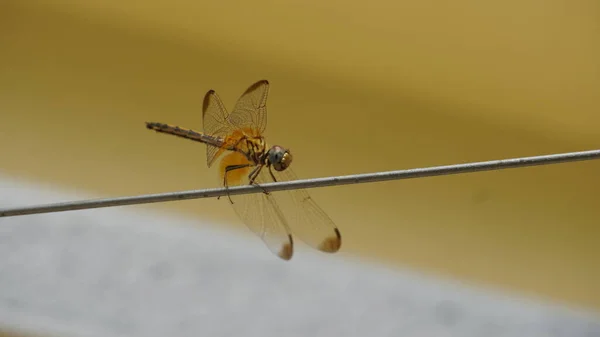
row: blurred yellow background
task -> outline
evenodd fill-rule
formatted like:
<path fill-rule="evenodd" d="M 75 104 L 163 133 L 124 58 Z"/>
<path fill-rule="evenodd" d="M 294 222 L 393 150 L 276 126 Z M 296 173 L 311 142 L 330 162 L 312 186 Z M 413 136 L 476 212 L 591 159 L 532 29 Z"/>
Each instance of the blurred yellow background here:
<path fill-rule="evenodd" d="M 7 0 L 0 2 L 0 150 L 3 155 L 0 171 L 22 178 L 106 196 L 132 195 L 218 186 L 217 172 L 205 167 L 205 146 L 145 130 L 144 121 L 164 122 L 201 130 L 201 104 L 205 91 L 215 89 L 229 109 L 250 84 L 264 78 L 270 81 L 268 140 L 292 149 L 295 171 L 304 178 L 419 167 L 600 148 L 599 122 L 600 94 L 600 6 L 597 1 L 515 0 L 499 2 L 465 1 L 451 4 L 443 1 L 408 2 L 377 0 L 366 3 L 334 1 L 227 1 L 215 2 L 150 0 L 142 3 L 129 0 L 48 1 Z M 344 239 L 342 250 L 400 267 L 404 266 L 600 310 L 599 230 L 599 162 L 584 162 L 522 169 L 311 190 L 315 198 L 338 224 Z M 206 217 L 245 231 L 226 200 L 200 200 L 145 206 Z"/>

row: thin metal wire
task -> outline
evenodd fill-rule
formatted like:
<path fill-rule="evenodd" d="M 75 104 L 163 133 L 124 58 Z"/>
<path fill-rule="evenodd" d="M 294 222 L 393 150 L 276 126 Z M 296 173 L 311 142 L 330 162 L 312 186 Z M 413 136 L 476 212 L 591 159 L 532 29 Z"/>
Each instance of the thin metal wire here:
<path fill-rule="evenodd" d="M 386 181 L 393 180 L 407 179 L 495 170 L 561 163 L 596 159 L 600 159 L 600 150 L 586 151 L 498 160 L 402 170 L 319 178 L 263 184 L 259 187 L 250 185 L 230 187 L 228 191 L 230 195 L 235 195 L 255 193 L 261 193 L 265 190 L 271 192 L 305 188 L 311 188 Z M 35 214 L 67 211 L 118 206 L 163 202 L 224 196 L 228 193 L 224 187 L 214 189 L 206 189 L 134 196 L 66 202 L 16 208 L 0 209 L 0 217 L 4 217 Z"/>

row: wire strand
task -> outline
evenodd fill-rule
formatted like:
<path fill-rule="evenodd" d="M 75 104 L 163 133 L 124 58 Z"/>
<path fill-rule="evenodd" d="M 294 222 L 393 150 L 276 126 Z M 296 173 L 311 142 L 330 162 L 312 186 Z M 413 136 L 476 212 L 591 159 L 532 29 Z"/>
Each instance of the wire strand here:
<path fill-rule="evenodd" d="M 36 214 L 120 206 L 205 198 L 233 195 L 256 193 L 273 192 L 296 189 L 335 186 L 364 183 L 382 182 L 392 180 L 408 179 L 496 170 L 588 160 L 600 159 L 600 150 L 586 151 L 518 158 L 469 163 L 402 170 L 360 174 L 289 181 L 263 184 L 259 186 L 255 185 L 233 186 L 228 189 L 222 188 L 195 190 L 112 198 L 66 202 L 15 208 L 0 209 L 0 217 L 5 217 Z"/>

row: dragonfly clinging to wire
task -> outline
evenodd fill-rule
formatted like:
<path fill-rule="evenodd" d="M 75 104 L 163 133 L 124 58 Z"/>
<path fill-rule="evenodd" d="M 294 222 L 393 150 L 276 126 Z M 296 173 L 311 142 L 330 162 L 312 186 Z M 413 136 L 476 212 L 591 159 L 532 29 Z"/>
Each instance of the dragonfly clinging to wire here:
<path fill-rule="evenodd" d="M 206 156 L 208 168 L 221 156 L 219 174 L 224 187 L 247 184 L 257 184 L 281 181 L 296 180 L 296 176 L 290 167 L 293 159 L 290 150 L 278 145 L 268 146 L 264 137 L 267 121 L 267 110 L 266 105 L 270 83 L 265 79 L 252 84 L 240 97 L 230 114 L 214 90 L 207 91 L 203 101 L 203 132 L 196 131 L 162 123 L 146 122 L 146 128 L 207 144 Z M 261 238 L 272 252 L 284 260 L 292 259 L 294 249 L 293 234 L 309 245 L 321 251 L 332 253 L 337 252 L 341 245 L 341 234 L 337 227 L 325 212 L 321 209 L 304 189 L 268 193 L 270 192 L 228 196 L 235 211 L 242 221 L 256 234 Z"/>

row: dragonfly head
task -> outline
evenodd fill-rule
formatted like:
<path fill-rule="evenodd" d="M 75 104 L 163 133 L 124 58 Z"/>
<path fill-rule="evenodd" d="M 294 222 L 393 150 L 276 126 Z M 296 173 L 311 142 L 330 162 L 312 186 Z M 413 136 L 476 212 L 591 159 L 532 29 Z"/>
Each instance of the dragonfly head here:
<path fill-rule="evenodd" d="M 268 160 L 273 167 L 277 171 L 282 171 L 289 167 L 293 159 L 292 154 L 286 149 L 280 146 L 276 145 L 269 149 L 268 156 Z"/>

